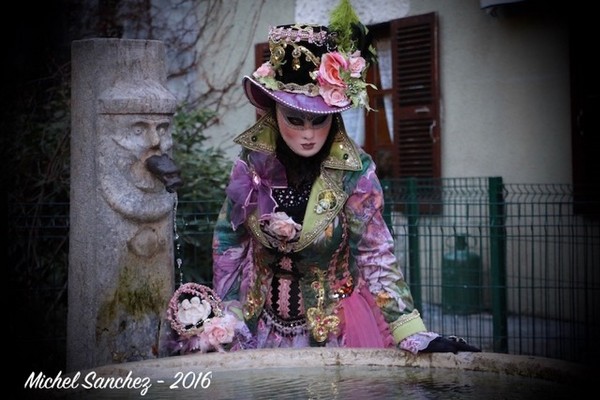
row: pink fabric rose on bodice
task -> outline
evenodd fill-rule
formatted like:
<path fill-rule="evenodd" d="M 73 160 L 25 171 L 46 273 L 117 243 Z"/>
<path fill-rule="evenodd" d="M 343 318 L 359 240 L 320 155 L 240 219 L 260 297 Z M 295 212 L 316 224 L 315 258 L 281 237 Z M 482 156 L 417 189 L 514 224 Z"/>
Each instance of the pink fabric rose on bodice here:
<path fill-rule="evenodd" d="M 298 239 L 302 228 L 300 224 L 296 223 L 293 219 L 284 212 L 276 212 L 270 214 L 264 215 L 260 220 L 264 232 L 278 240 L 284 242 L 290 242 Z"/>

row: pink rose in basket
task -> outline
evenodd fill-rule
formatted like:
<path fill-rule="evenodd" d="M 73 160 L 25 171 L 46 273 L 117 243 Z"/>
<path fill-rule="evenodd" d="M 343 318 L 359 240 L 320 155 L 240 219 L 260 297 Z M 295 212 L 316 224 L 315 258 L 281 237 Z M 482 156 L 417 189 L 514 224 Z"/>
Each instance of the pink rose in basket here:
<path fill-rule="evenodd" d="M 218 350 L 222 349 L 221 344 L 231 343 L 234 337 L 234 332 L 236 321 L 234 317 L 230 315 L 226 315 L 223 317 L 215 317 L 205 322 L 203 335 L 208 341 L 208 342 Z"/>

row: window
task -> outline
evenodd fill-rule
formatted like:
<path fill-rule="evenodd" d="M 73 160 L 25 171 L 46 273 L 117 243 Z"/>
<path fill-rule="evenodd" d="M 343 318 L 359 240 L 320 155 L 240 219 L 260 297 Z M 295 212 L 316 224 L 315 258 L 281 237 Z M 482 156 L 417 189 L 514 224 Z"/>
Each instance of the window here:
<path fill-rule="evenodd" d="M 394 20 L 371 28 L 377 41 L 380 58 L 380 64 L 370 70 L 370 78 L 381 89 L 370 94 L 376 113 L 367 113 L 366 118 L 366 131 L 364 149 L 374 157 L 380 171 L 381 178 L 403 178 L 407 177 L 428 178 L 439 178 L 441 173 L 439 106 L 438 50 L 437 39 L 437 18 L 435 13 L 421 15 Z"/>

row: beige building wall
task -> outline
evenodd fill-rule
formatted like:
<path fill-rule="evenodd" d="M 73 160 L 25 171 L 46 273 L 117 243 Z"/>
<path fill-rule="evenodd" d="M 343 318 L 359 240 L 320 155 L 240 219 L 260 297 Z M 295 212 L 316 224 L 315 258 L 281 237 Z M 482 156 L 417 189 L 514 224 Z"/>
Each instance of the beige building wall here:
<path fill-rule="evenodd" d="M 232 160 L 238 153 L 239 147 L 232 142 L 233 138 L 252 125 L 256 117 L 255 108 L 248 103 L 241 84 L 243 76 L 251 74 L 255 69 L 254 44 L 267 41 L 268 30 L 271 25 L 276 25 L 295 22 L 294 17 L 295 0 L 228 0 L 229 7 L 228 11 L 237 22 L 233 25 L 235 30 L 228 33 L 225 43 L 231 49 L 227 51 L 219 51 L 219 59 L 210 61 L 219 67 L 214 70 L 217 75 L 227 73 L 227 69 L 234 69 L 242 62 L 241 73 L 236 81 L 238 85 L 229 90 L 225 103 L 226 107 L 222 110 L 218 110 L 219 124 L 208 129 L 203 133 L 210 139 L 208 144 L 223 148 Z"/>
<path fill-rule="evenodd" d="M 415 15 L 435 11 L 439 14 L 440 35 L 442 111 L 442 157 L 443 175 L 449 177 L 488 176 L 501 176 L 506 183 L 571 183 L 570 97 L 567 30 L 565 21 L 553 15 L 512 16 L 500 14 L 495 17 L 480 9 L 478 0 L 413 0 L 410 14 Z"/>

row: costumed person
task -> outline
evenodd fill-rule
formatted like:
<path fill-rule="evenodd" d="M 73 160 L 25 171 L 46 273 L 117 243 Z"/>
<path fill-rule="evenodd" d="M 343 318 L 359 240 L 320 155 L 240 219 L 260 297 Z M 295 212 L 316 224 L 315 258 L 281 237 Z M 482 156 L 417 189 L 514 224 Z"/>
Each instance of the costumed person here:
<path fill-rule="evenodd" d="M 232 341 L 229 349 L 323 346 L 343 347 L 398 348 L 412 352 L 439 352 L 480 351 L 461 340 L 428 331 L 413 301 L 394 252 L 394 240 L 382 216 L 383 194 L 372 158 L 350 139 L 345 130 L 341 113 L 353 107 L 369 108 L 365 77 L 368 66 L 376 62 L 376 54 L 368 33 L 347 0 L 343 0 L 332 13 L 330 26 L 296 24 L 271 27 L 268 37 L 271 58 L 251 75 L 243 78 L 244 94 L 263 115 L 254 125 L 233 140 L 242 147 L 234 166 L 226 192 L 227 196 L 215 227 L 213 242 L 213 289 L 222 300 L 225 313 L 235 315 L 248 329 Z"/>

